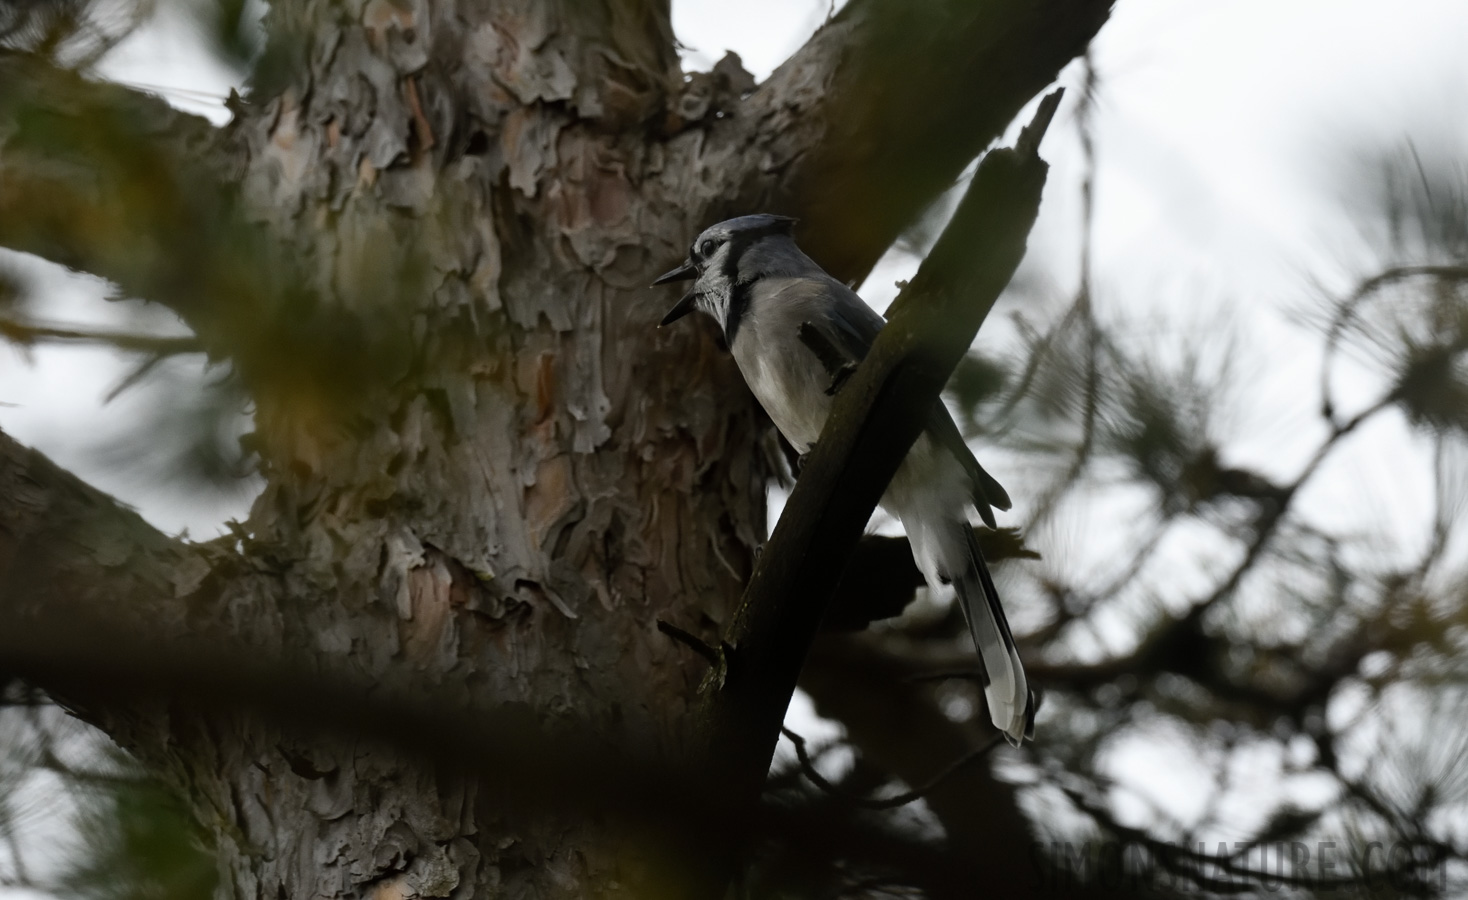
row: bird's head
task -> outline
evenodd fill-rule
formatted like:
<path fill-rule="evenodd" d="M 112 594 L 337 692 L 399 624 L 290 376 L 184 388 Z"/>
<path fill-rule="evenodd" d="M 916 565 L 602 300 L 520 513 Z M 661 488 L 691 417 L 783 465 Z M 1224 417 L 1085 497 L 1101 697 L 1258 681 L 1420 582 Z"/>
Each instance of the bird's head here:
<path fill-rule="evenodd" d="M 690 249 L 689 255 L 681 265 L 656 279 L 652 285 L 691 280 L 695 283 L 661 320 L 660 326 L 667 325 L 697 308 L 713 316 L 727 332 L 731 297 L 739 285 L 745 285 L 773 271 L 784 257 L 799 254 L 790 236 L 797 219 L 771 214 L 753 214 L 725 220 L 709 227 L 699 234 Z"/>

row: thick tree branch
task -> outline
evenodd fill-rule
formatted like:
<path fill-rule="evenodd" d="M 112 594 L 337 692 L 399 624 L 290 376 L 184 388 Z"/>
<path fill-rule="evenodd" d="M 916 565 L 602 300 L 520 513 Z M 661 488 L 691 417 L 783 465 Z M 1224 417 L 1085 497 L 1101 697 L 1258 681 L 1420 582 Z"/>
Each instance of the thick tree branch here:
<path fill-rule="evenodd" d="M 119 622 L 147 622 L 151 634 L 162 640 L 186 632 L 186 599 L 204 580 L 211 568 L 203 547 L 193 547 L 159 533 L 135 513 L 51 463 L 47 458 L 0 433 L 0 611 L 12 618 L 79 613 L 95 617 L 100 612 Z"/>
<path fill-rule="evenodd" d="M 129 628 L 146 635 L 154 647 L 209 631 L 208 617 L 199 615 L 199 598 L 217 590 L 217 563 L 230 552 L 210 545 L 190 545 L 160 533 L 134 512 L 54 464 L 0 432 L 0 633 L 21 634 L 29 627 L 99 628 L 105 622 L 109 634 Z M 31 682 L 64 702 L 71 712 L 99 727 L 125 746 L 135 746 L 140 734 L 158 738 L 167 732 L 140 727 L 139 710 L 125 704 L 98 702 L 97 689 L 106 686 L 67 678 Z M 6 676 L 18 675 L 13 659 L 0 651 L 0 688 Z"/>
<path fill-rule="evenodd" d="M 799 670 L 827 603 L 877 501 L 927 419 L 927 412 L 1023 256 L 1027 236 L 1038 209 L 1047 166 L 1036 154 L 997 149 L 983 160 L 956 215 L 911 283 L 894 304 L 892 316 L 861 365 L 835 400 L 829 419 L 752 576 L 726 638 L 726 665 L 717 675 L 723 686 L 706 694 L 702 712 L 703 739 L 727 789 L 739 796 L 757 797 Z M 1047 97 L 1036 120 L 1042 133 L 1060 96 Z"/>
<path fill-rule="evenodd" d="M 803 247 L 839 280 L 861 280 L 889 245 L 955 180 L 972 159 L 999 136 L 1027 102 L 1083 51 L 1108 18 L 1114 0 L 941 0 L 916 4 L 901 0 L 853 0 L 752 95 L 737 114 L 753 127 L 750 169 L 726 196 L 740 198 L 744 209 L 760 207 L 801 217 Z"/>

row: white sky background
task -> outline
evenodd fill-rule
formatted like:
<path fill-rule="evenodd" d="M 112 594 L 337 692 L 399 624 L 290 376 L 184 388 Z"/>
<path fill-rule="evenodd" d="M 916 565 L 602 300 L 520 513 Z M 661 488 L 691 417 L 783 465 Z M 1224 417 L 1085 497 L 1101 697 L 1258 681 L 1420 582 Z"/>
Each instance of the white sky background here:
<path fill-rule="evenodd" d="M 1208 4 L 1155 0 L 1123 0 L 1092 49 L 1102 88 L 1095 121 L 1097 156 L 1094 259 L 1098 311 L 1139 322 L 1135 337 L 1162 346 L 1222 321 L 1239 337 L 1250 376 L 1228 417 L 1230 462 L 1289 479 L 1323 433 L 1299 433 L 1290 422 L 1313 420 L 1320 339 L 1289 319 L 1319 296 L 1314 280 L 1337 290 L 1374 266 L 1341 203 L 1347 148 L 1375 140 L 1384 146 L 1413 134 L 1468 145 L 1468 3 L 1457 0 L 1238 0 Z M 0 344 L 0 428 L 137 508 L 161 529 L 209 538 L 248 509 L 249 491 L 203 502 L 102 463 L 98 448 L 135 421 L 145 396 L 100 402 L 128 368 L 109 351 L 46 346 L 26 357 Z M 1368 428 L 1301 498 L 1304 511 L 1394 534 L 1407 546 L 1421 538 L 1430 490 L 1424 448 L 1394 413 Z M 674 23 L 689 68 L 705 69 L 731 48 L 761 80 L 805 40 L 831 10 L 827 0 L 675 0 Z M 165 17 L 126 42 L 102 68 L 107 77 L 156 88 L 168 101 L 219 120 L 227 117 L 218 102 L 239 77 L 211 60 L 185 22 Z M 1042 148 L 1054 169 L 1023 276 L 1062 297 L 1075 290 L 1081 157 L 1070 114 L 1074 89 Z M 98 300 L 105 285 L 23 259 L 45 286 L 47 320 L 116 324 L 124 311 Z M 1186 819 L 1198 782 L 1169 763 L 1167 741 L 1133 750 L 1117 766 L 1153 800 Z M 891 301 L 893 281 L 911 274 L 915 261 L 895 254 L 886 258 L 861 292 L 880 309 Z M 1358 372 L 1341 382 L 1341 404 L 1347 414 L 1371 401 L 1379 384 Z M 1107 543 L 1095 533 L 1049 536 L 1082 561 L 1106 554 Z M 980 344 L 1003 343 L 1013 304 L 992 316 Z M 818 739 L 825 734 L 799 697 L 798 729 Z M 991 465 L 1023 506 L 1016 473 Z M 152 318 L 158 328 L 175 327 L 164 312 Z"/>

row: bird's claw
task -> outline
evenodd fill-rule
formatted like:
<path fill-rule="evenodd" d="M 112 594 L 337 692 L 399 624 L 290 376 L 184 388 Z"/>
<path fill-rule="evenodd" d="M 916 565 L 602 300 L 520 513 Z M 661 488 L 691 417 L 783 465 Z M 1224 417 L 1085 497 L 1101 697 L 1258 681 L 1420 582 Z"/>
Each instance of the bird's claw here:
<path fill-rule="evenodd" d="M 849 362 L 844 364 L 834 372 L 831 383 L 825 391 L 826 395 L 833 396 L 838 393 L 856 370 L 857 366 Z"/>

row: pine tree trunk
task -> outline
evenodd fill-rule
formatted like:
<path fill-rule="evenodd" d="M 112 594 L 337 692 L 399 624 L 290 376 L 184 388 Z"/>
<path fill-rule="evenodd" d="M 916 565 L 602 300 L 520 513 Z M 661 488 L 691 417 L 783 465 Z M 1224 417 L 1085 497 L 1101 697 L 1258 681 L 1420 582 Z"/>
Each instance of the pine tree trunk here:
<path fill-rule="evenodd" d="M 656 330 L 667 296 L 646 287 L 697 224 L 687 217 L 698 166 L 663 167 L 666 149 L 626 137 L 628 124 L 661 119 L 667 91 L 680 75 L 665 11 L 656 4 L 370 2 L 288 4 L 271 13 L 275 32 L 305 35 L 306 68 L 241 111 L 229 130 L 251 212 L 289 238 L 283 250 L 316 275 L 325 326 L 357 316 L 412 335 L 398 370 L 354 398 L 348 429 L 339 410 L 321 411 L 295 384 L 257 393 L 257 426 L 268 482 L 249 519 L 249 562 L 271 576 L 237 581 L 218 612 L 267 648 L 309 648 L 327 668 L 343 667 L 376 682 L 440 684 L 478 708 L 521 703 L 547 723 L 569 714 L 621 745 L 676 757 L 676 723 L 695 693 L 704 664 L 655 629 L 661 617 L 715 637 L 737 599 L 763 531 L 767 463 L 759 456 L 756 411 L 706 329 Z M 546 815 L 533 822 L 509 816 L 471 780 L 441 777 L 417 760 L 348 742 L 303 742 L 251 718 L 208 716 L 206 723 L 176 723 L 163 755 L 212 820 L 232 897 L 527 897 L 643 896 L 651 878 L 616 827 Z"/>

